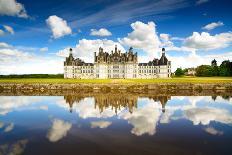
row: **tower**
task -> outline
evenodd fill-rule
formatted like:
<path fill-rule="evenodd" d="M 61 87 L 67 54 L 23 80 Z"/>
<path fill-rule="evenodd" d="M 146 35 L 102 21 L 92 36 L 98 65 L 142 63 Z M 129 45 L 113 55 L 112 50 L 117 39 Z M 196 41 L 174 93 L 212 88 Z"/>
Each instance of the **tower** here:
<path fill-rule="evenodd" d="M 217 66 L 217 62 L 214 58 L 214 60 L 212 60 L 211 65 L 212 67 L 216 67 Z"/>

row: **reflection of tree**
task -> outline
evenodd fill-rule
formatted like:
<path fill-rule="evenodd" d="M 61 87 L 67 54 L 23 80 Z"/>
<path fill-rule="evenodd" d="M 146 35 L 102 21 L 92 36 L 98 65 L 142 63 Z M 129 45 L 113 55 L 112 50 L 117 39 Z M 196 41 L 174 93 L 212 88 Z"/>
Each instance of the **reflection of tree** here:
<path fill-rule="evenodd" d="M 109 93 L 107 94 L 96 94 L 80 95 L 82 94 L 76 95 L 68 95 L 64 96 L 65 101 L 69 104 L 70 110 L 70 112 L 72 112 L 73 104 L 75 103 L 79 104 L 78 103 L 86 97 L 93 97 L 95 102 L 95 108 L 99 108 L 102 113 L 105 109 L 110 108 L 115 111 L 116 115 L 121 108 L 128 108 L 129 112 L 131 113 L 133 112 L 133 108 L 137 108 L 138 97 L 148 97 L 148 98 L 153 100 L 156 102 L 160 102 L 162 106 L 162 112 L 165 112 L 165 106 L 167 102 L 171 97 L 169 96 L 156 96 L 151 95 L 147 96 L 148 95 L 142 96 L 137 95 L 139 94 L 131 94 L 123 93 L 125 94 L 117 93 Z"/>
<path fill-rule="evenodd" d="M 215 102 L 217 98 L 217 96 L 215 95 L 213 95 L 212 98 Z"/>
<path fill-rule="evenodd" d="M 222 95 L 222 98 L 229 101 L 230 100 L 230 96 L 226 95 Z"/>

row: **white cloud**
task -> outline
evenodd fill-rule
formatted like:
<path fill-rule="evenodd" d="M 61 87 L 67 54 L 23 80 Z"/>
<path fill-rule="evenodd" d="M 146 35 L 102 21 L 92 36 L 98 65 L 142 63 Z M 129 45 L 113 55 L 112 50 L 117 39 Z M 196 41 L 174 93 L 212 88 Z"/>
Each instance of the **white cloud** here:
<path fill-rule="evenodd" d="M 204 27 L 201 28 L 207 30 L 212 30 L 216 28 L 217 27 L 223 26 L 224 24 L 223 23 L 219 21 L 220 22 L 213 22 L 204 26 Z"/>
<path fill-rule="evenodd" d="M 110 36 L 113 34 L 111 32 L 104 28 L 102 28 L 98 30 L 94 29 L 91 29 L 91 31 L 90 35 L 95 36 L 102 36 L 100 37 L 106 36 Z"/>
<path fill-rule="evenodd" d="M 127 46 L 131 46 L 135 48 L 141 49 L 149 55 L 147 56 L 149 56 L 153 57 L 158 55 L 157 51 L 158 52 L 160 52 L 160 48 L 159 50 L 161 44 L 158 35 L 157 37 L 156 26 L 154 22 L 149 22 L 146 24 L 142 22 L 138 21 L 137 21 L 133 23 L 132 22 L 131 26 L 133 30 L 131 33 L 128 33 L 128 36 L 123 38 L 119 39 L 119 42 L 123 45 Z"/>
<path fill-rule="evenodd" d="M 66 136 L 68 131 L 71 129 L 72 125 L 71 123 L 63 121 L 63 120 L 58 119 L 54 119 L 52 125 L 52 126 L 49 130 L 48 134 L 47 135 L 47 139 L 48 137 L 49 141 L 53 142 L 57 142 L 58 141 Z"/>
<path fill-rule="evenodd" d="M 41 53 L 42 52 L 44 52 L 48 51 L 48 47 L 42 47 L 44 48 L 40 48 Z"/>
<path fill-rule="evenodd" d="M 162 33 L 161 35 L 160 33 L 160 38 L 162 42 L 162 47 L 170 47 L 174 46 L 173 42 L 171 40 L 171 36 L 168 34 L 166 34 Z"/>
<path fill-rule="evenodd" d="M 4 42 L 0 42 L 0 48 L 10 48 L 12 46 Z"/>
<path fill-rule="evenodd" d="M 209 2 L 209 0 L 198 0 L 197 2 L 196 0 L 196 5 L 198 5 Z"/>
<path fill-rule="evenodd" d="M 196 32 L 193 32 L 192 36 L 189 36 L 189 37 L 185 39 L 184 44 L 185 42 L 185 46 L 192 48 L 198 49 L 209 50 L 213 49 L 224 48 L 230 45 L 232 41 L 232 32 L 220 33 L 221 34 L 211 35 L 209 33 L 205 32 L 200 33 Z"/>
<path fill-rule="evenodd" d="M 63 73 L 63 61 L 64 60 L 59 57 L 55 56 L 51 57 L 45 56 L 45 57 L 37 55 L 34 53 L 32 53 L 31 49 L 22 48 L 22 51 L 20 48 L 11 46 L 6 43 L 1 42 L 0 45 L 0 74 L 29 74 L 48 73 L 52 74 Z M 27 51 L 31 51 L 29 52 L 25 52 Z"/>
<path fill-rule="evenodd" d="M 112 124 L 112 122 L 106 121 L 94 121 L 92 122 L 91 123 L 91 128 L 106 128 Z"/>
<path fill-rule="evenodd" d="M 216 128 L 210 127 L 208 127 L 203 130 L 212 135 L 222 135 L 223 133 L 224 132 L 214 129 Z"/>
<path fill-rule="evenodd" d="M 56 39 L 62 37 L 66 35 L 72 34 L 72 30 L 71 29 L 67 24 L 67 22 L 63 19 L 55 15 L 51 15 L 53 16 L 49 16 L 49 17 L 46 21 L 47 24 L 51 30 L 53 35 L 53 38 Z"/>
<path fill-rule="evenodd" d="M 192 108 L 184 111 L 185 115 L 186 118 L 192 121 L 194 125 L 198 125 L 200 124 L 205 125 L 209 125 L 211 121 L 219 122 L 225 124 L 232 124 L 232 116 L 228 111 L 224 109 L 220 109 L 211 107 L 206 107 L 202 108 Z"/>
<path fill-rule="evenodd" d="M 11 123 L 7 126 L 6 127 L 4 130 L 4 132 L 8 132 L 12 131 L 14 127 L 14 123 Z"/>
<path fill-rule="evenodd" d="M 74 56 L 78 57 L 88 62 L 93 62 L 94 58 L 94 52 L 98 52 L 99 51 L 99 47 L 101 47 L 103 48 L 105 52 L 111 52 L 111 50 L 114 50 L 116 44 L 119 51 L 120 50 L 123 52 L 125 52 L 125 50 L 121 45 L 120 43 L 112 41 L 113 40 L 103 39 L 99 39 L 93 40 L 81 39 L 83 40 L 79 40 L 78 44 L 73 48 L 73 52 Z M 69 52 L 69 47 L 59 51 L 57 54 L 59 56 L 68 56 Z"/>
<path fill-rule="evenodd" d="M 186 56 L 169 56 L 169 58 L 172 62 L 172 71 L 174 71 L 179 67 L 185 68 L 196 67 L 203 64 L 208 65 L 212 63 L 210 62 L 214 59 L 216 59 L 219 65 L 222 61 L 230 59 L 231 61 L 232 57 L 232 52 L 228 52 L 220 54 L 197 55 L 197 54 L 193 52 Z M 184 62 L 186 63 L 183 63 Z"/>
<path fill-rule="evenodd" d="M 14 34 L 14 32 L 13 28 L 7 25 L 3 25 L 3 26 L 7 32 L 11 33 L 9 34 Z"/>
<path fill-rule="evenodd" d="M 15 0 L 0 0 L 0 15 L 15 16 L 16 16 L 24 18 L 28 18 L 27 12 L 26 11 L 23 5 L 24 4 L 19 3 Z"/>
<path fill-rule="evenodd" d="M 0 29 L 0 36 L 3 36 L 4 35 L 4 31 Z"/>

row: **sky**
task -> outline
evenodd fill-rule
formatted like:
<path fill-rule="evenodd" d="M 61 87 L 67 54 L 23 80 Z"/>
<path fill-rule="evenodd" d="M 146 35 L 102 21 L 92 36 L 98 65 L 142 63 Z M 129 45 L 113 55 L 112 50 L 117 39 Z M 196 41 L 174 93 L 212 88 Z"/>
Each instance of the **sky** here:
<path fill-rule="evenodd" d="M 68 49 L 72 47 L 74 56 L 82 59 L 86 62 L 93 62 L 93 58 L 94 52 L 98 52 L 99 47 L 103 47 L 105 52 L 110 52 L 117 45 L 122 52 L 126 52 L 131 47 L 133 47 L 134 52 L 138 52 L 138 62 L 146 62 L 160 57 L 162 48 L 166 48 L 166 55 L 172 64 L 172 71 L 175 71 L 177 67 L 185 68 L 198 66 L 202 64 L 210 64 L 213 59 L 217 60 L 219 65 L 223 60 L 232 60 L 232 24 L 231 11 L 232 1 L 228 0 L 123 0 L 44 0 L 40 1 L 24 0 L 0 0 L 0 74 L 32 74 L 47 73 L 52 74 L 63 73 L 63 62 L 69 53 Z"/>

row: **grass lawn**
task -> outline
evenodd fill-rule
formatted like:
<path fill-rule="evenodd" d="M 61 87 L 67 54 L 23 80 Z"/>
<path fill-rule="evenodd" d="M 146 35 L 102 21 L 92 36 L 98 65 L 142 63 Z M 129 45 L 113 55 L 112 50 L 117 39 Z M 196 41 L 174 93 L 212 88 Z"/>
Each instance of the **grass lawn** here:
<path fill-rule="evenodd" d="M 232 77 L 181 77 L 179 78 L 158 79 L 65 79 L 59 78 L 61 79 L 37 78 L 27 78 L 15 79 L 17 78 L 9 79 L 10 78 L 4 79 L 0 79 L 0 83 L 50 83 L 91 83 L 102 84 L 100 83 L 109 84 L 117 83 L 124 84 L 136 84 L 143 83 L 141 84 L 152 83 L 232 83 Z"/>

